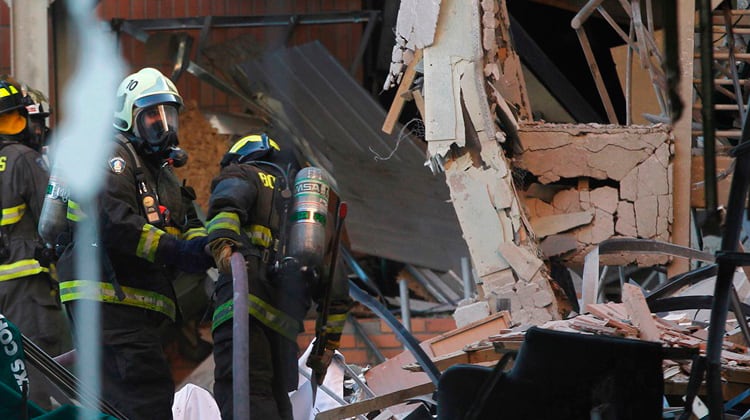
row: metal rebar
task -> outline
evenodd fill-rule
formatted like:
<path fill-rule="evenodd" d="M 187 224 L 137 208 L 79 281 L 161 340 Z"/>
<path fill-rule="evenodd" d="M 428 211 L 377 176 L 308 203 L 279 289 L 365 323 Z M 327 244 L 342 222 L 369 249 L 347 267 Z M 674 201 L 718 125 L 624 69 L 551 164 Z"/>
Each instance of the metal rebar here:
<path fill-rule="evenodd" d="M 409 304 L 409 290 L 407 281 L 404 279 L 398 279 L 399 285 L 400 306 L 402 319 L 402 323 L 407 331 L 411 332 L 411 320 Z"/>

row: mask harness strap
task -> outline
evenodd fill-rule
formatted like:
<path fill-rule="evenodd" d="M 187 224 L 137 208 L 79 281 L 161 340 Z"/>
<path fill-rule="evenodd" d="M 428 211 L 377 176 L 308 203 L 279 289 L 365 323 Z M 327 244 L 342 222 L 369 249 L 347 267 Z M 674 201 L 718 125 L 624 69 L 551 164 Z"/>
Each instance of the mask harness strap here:
<path fill-rule="evenodd" d="M 131 142 L 119 133 L 116 137 L 116 141 L 126 149 L 135 163 L 135 173 L 136 183 L 142 208 L 145 214 L 147 221 L 158 228 L 163 229 L 165 225 L 165 221 L 159 209 L 159 203 L 158 198 L 154 192 L 150 189 L 139 158 Z"/>

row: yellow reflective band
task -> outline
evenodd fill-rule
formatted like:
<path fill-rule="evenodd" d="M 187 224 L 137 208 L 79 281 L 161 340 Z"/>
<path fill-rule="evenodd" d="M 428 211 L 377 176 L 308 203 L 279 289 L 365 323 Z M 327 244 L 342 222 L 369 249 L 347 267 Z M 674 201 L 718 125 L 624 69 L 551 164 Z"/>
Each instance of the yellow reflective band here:
<path fill-rule="evenodd" d="M 207 231 L 210 233 L 215 231 L 224 229 L 233 231 L 237 234 L 241 233 L 240 232 L 240 224 L 239 217 L 236 213 L 230 212 L 220 212 L 210 220 L 207 224 Z"/>
<path fill-rule="evenodd" d="M 5 97 L 18 93 L 18 91 L 14 85 L 10 84 L 9 85 L 9 89 L 4 88 L 0 89 L 0 97 Z"/>
<path fill-rule="evenodd" d="M 230 148 L 229 153 L 236 153 L 249 142 L 261 142 L 263 138 L 259 135 L 250 135 L 240 139 Z M 280 148 L 274 140 L 269 137 L 268 140 L 270 146 L 276 150 L 280 152 Z"/>
<path fill-rule="evenodd" d="M 198 227 L 200 228 L 193 228 L 188 230 L 182 234 L 182 239 L 189 240 L 196 238 L 201 237 L 207 236 L 207 232 L 206 228 L 202 227 Z"/>
<path fill-rule="evenodd" d="M 18 206 L 7 208 L 2 208 L 2 218 L 0 221 L 0 225 L 4 226 L 14 224 L 19 222 L 23 216 L 26 208 L 26 204 L 25 203 Z"/>
<path fill-rule="evenodd" d="M 179 228 L 171 226 L 166 226 L 165 229 L 166 233 L 179 237 L 182 233 Z"/>
<path fill-rule="evenodd" d="M 156 311 L 165 315 L 174 321 L 176 318 L 176 306 L 173 300 L 165 296 L 155 292 L 130 287 L 122 286 L 121 288 L 125 296 L 123 300 L 118 299 L 113 284 L 93 281 L 81 280 L 74 280 L 60 283 L 60 299 L 63 303 L 80 299 L 95 300 L 102 302 L 126 305 Z"/>
<path fill-rule="evenodd" d="M 78 222 L 87 216 L 85 214 L 81 209 L 78 203 L 68 199 L 67 205 L 67 209 L 66 218 L 71 221 Z"/>
<path fill-rule="evenodd" d="M 266 248 L 270 248 L 272 241 L 272 235 L 270 229 L 264 226 L 260 225 L 251 225 L 246 231 L 246 232 L 250 238 L 252 244 Z"/>
<path fill-rule="evenodd" d="M 149 224 L 144 224 L 136 251 L 136 255 L 149 261 L 150 262 L 154 262 L 157 249 L 161 237 L 165 232 Z"/>
<path fill-rule="evenodd" d="M 343 331 L 346 321 L 346 314 L 333 314 L 328 316 L 328 319 L 326 325 L 326 332 L 335 333 L 340 333 Z"/>
<path fill-rule="evenodd" d="M 49 272 L 48 268 L 42 266 L 36 259 L 25 259 L 9 264 L 0 265 L 0 281 L 4 281 L 24 277 L 43 272 Z"/>
<path fill-rule="evenodd" d="M 302 329 L 301 323 L 285 313 L 275 308 L 261 299 L 254 295 L 248 294 L 249 306 L 248 311 L 251 316 L 257 319 L 265 325 L 290 340 L 295 341 L 298 334 Z M 229 300 L 216 308 L 213 315 L 212 331 L 228 320 L 233 318 L 233 301 Z"/>

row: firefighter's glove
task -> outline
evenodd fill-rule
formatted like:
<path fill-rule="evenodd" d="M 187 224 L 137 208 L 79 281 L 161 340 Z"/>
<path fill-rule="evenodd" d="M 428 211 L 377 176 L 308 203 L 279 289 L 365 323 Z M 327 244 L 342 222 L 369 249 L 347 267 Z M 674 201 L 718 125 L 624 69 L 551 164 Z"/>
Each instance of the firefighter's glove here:
<path fill-rule="evenodd" d="M 164 256 L 164 262 L 173 266 L 182 271 L 189 273 L 199 273 L 204 272 L 209 268 L 214 266 L 214 262 L 210 255 L 206 252 L 206 246 L 208 242 L 207 237 L 203 236 L 190 240 L 175 240 L 175 247 L 169 247 Z"/>
<path fill-rule="evenodd" d="M 219 271 L 224 274 L 232 274 L 231 265 L 231 257 L 234 251 L 239 249 L 240 243 L 232 239 L 226 238 L 219 238 L 211 241 L 208 245 L 209 252 L 212 256 Z"/>
<path fill-rule="evenodd" d="M 329 349 L 325 349 L 322 355 L 317 355 L 312 353 L 307 357 L 306 365 L 311 368 L 312 372 L 316 379 L 318 384 L 322 384 L 329 366 L 334 356 L 334 350 Z"/>

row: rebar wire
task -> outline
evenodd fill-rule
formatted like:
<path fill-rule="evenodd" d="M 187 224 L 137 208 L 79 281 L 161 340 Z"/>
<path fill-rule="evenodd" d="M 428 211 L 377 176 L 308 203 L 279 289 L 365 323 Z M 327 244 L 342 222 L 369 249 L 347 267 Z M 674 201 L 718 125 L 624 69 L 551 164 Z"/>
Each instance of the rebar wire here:
<path fill-rule="evenodd" d="M 395 146 L 385 158 L 381 155 L 370 146 L 367 148 L 375 155 L 373 160 L 389 160 L 395 153 L 398 149 L 401 141 L 411 135 L 415 135 L 419 138 L 424 140 L 425 136 L 425 129 L 423 121 L 418 118 L 413 118 L 404 125 L 399 132 Z M 409 129 L 412 125 L 416 125 L 418 127 Z M 410 133 L 406 134 L 405 133 L 408 128 Z"/>

